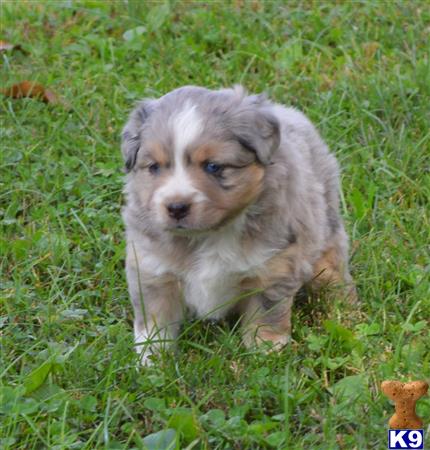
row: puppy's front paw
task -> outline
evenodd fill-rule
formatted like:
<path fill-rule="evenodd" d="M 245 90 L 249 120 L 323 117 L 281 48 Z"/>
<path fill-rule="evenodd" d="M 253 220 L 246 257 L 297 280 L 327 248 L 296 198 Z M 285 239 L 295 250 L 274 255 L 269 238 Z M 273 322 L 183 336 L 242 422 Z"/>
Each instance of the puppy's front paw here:
<path fill-rule="evenodd" d="M 146 333 L 141 333 L 135 337 L 135 350 L 138 356 L 138 361 L 137 366 L 138 368 L 152 365 L 154 362 L 152 359 L 154 354 L 154 350 L 156 350 L 151 343 L 152 341 Z"/>
<path fill-rule="evenodd" d="M 138 368 L 151 366 L 154 364 L 154 360 L 156 353 L 156 349 L 152 349 L 149 345 L 137 345 L 135 349 L 138 356 L 138 360 L 137 365 Z"/>
<path fill-rule="evenodd" d="M 156 362 L 160 357 L 161 352 L 165 351 L 171 344 L 172 339 L 168 337 L 166 330 L 157 330 L 159 331 L 149 334 L 146 332 L 142 332 L 135 335 L 135 350 L 138 355 L 138 367 L 150 366 L 156 363 Z"/>

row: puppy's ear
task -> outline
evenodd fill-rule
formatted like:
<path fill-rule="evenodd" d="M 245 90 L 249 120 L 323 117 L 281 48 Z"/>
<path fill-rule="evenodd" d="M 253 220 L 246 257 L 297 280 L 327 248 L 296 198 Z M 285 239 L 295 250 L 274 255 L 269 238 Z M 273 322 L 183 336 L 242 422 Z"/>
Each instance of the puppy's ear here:
<path fill-rule="evenodd" d="M 125 168 L 126 172 L 130 172 L 135 165 L 137 158 L 137 154 L 141 144 L 141 128 L 149 116 L 153 109 L 155 101 L 147 100 L 140 102 L 130 115 L 129 119 L 123 130 L 121 137 L 122 137 L 121 148 L 125 163 Z"/>
<path fill-rule="evenodd" d="M 264 165 L 268 165 L 271 161 L 271 157 L 273 153 L 280 145 L 280 126 L 276 117 L 265 107 L 260 108 L 254 101 L 252 105 L 248 105 L 235 113 L 231 121 L 232 131 L 237 140 L 247 149 L 255 153 L 258 160 Z"/>

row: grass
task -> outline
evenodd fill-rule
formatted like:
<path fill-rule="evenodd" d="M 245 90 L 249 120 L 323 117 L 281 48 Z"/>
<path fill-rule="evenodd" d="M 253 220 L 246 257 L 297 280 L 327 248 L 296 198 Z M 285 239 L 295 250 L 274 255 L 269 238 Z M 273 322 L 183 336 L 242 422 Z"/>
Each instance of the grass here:
<path fill-rule="evenodd" d="M 429 70 L 430 11 L 426 1 L 352 2 L 262 2 L 155 3 L 117 1 L 7 2 L 1 4 L 1 39 L 22 45 L 28 54 L 17 51 L 2 53 L 1 75 L 5 86 L 24 80 L 34 80 L 56 91 L 68 105 L 49 105 L 33 99 L 2 99 L 1 237 L 2 297 L 0 303 L 1 360 L 0 365 L 0 448 L 5 449 L 168 449 L 373 449 L 386 448 L 386 429 L 393 407 L 378 389 L 383 379 L 430 379 L 429 199 L 430 195 Z M 192 321 L 186 323 L 174 356 L 167 354 L 155 366 L 136 371 L 132 346 L 131 311 L 125 283 L 123 226 L 120 219 L 122 178 L 119 133 L 133 103 L 144 96 L 157 96 L 181 85 L 229 86 L 240 81 L 252 91 L 266 91 L 276 100 L 301 108 L 314 120 L 342 165 L 343 212 L 352 244 L 352 268 L 361 300 L 359 306 L 296 304 L 292 345 L 278 355 L 245 351 L 234 328 Z M 417 412 L 430 423 L 429 397 L 419 401 Z"/>

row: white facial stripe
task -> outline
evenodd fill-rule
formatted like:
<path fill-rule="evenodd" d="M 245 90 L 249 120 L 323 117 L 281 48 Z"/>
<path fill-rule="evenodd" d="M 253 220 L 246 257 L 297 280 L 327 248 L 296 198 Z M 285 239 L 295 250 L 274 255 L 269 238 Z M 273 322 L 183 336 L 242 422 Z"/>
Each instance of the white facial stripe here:
<path fill-rule="evenodd" d="M 154 200 L 158 206 L 163 207 L 163 203 L 170 197 L 182 197 L 191 199 L 194 203 L 206 200 L 207 198 L 204 194 L 194 187 L 191 179 L 185 170 L 184 161 L 184 156 L 186 148 L 199 136 L 203 129 L 201 117 L 197 114 L 196 106 L 187 101 L 183 110 L 171 119 L 170 124 L 173 133 L 174 151 L 175 158 L 174 165 L 174 172 L 165 185 L 158 190 L 155 195 Z"/>
<path fill-rule="evenodd" d="M 186 147 L 196 139 L 202 131 L 202 120 L 196 110 L 196 106 L 192 104 L 188 101 L 181 112 L 172 118 L 173 133 L 175 149 L 175 162 L 182 161 Z"/>

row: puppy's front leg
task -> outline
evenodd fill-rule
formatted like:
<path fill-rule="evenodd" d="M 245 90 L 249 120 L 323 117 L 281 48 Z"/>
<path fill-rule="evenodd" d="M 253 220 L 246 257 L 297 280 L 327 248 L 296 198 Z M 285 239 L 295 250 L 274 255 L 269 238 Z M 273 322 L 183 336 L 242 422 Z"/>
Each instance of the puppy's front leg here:
<path fill-rule="evenodd" d="M 140 357 L 140 363 L 143 365 L 151 363 L 149 356 L 169 344 L 177 335 L 180 324 L 183 318 L 184 314 L 179 283 L 175 277 L 169 275 L 158 277 L 147 277 L 133 268 L 127 267 L 127 276 L 130 294 L 134 310 L 134 328 L 135 348 Z"/>
<path fill-rule="evenodd" d="M 297 282 L 280 282 L 267 288 L 261 293 L 246 299 L 242 306 L 243 315 L 242 318 L 242 324 L 243 342 L 248 348 L 255 344 L 259 345 L 266 342 L 272 343 L 275 349 L 280 349 L 288 343 L 291 332 L 291 310 L 294 296 L 300 286 Z"/>

